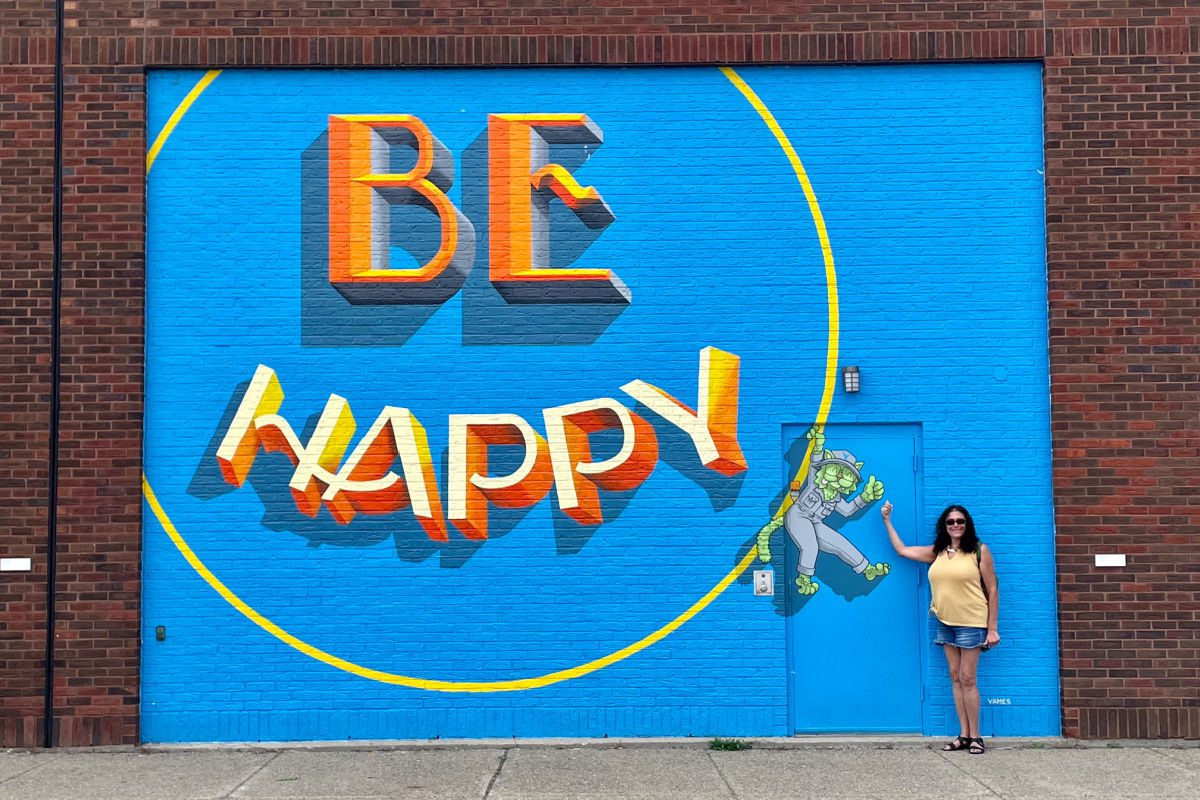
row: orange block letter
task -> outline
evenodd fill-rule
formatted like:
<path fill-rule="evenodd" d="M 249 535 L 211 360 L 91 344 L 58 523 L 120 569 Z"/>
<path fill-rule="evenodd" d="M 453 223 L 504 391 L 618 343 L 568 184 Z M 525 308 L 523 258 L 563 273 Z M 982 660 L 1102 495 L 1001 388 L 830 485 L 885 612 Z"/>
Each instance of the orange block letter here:
<path fill-rule="evenodd" d="M 448 501 L 450 522 L 470 539 L 487 539 L 487 506 L 489 502 L 500 507 L 516 508 L 534 505 L 547 495 L 553 479 L 546 441 L 520 416 L 513 414 L 489 415 L 449 415 Z M 493 445 L 518 445 L 524 448 L 522 462 L 510 475 L 488 476 L 488 448 Z"/>
<path fill-rule="evenodd" d="M 370 515 L 388 514 L 412 504 L 414 515 L 429 538 L 445 542 L 448 537 L 425 429 L 407 408 L 385 407 L 369 432 L 365 435 L 336 476 L 331 479 L 323 496 L 324 503 L 338 523 L 347 524 L 359 513 Z M 400 459 L 403 478 L 391 470 L 396 458 Z"/>
<path fill-rule="evenodd" d="M 737 439 L 739 376 L 740 358 L 736 355 L 709 346 L 701 350 L 698 383 L 698 408 L 696 412 L 663 390 L 638 379 L 620 388 L 687 434 L 692 441 L 703 465 L 723 475 L 733 475 L 746 470 L 747 465 Z"/>
<path fill-rule="evenodd" d="M 594 525 L 604 522 L 597 487 L 612 491 L 629 490 L 641 485 L 655 468 L 658 456 L 657 438 L 652 425 L 612 398 L 600 399 L 545 409 L 544 415 L 556 490 L 561 510 L 582 524 Z M 615 455 L 602 461 L 591 461 L 590 433 L 618 427 L 622 432 L 622 445 Z"/>
<path fill-rule="evenodd" d="M 438 304 L 452 296 L 461 286 L 473 262 L 475 246 L 474 228 L 445 195 L 454 180 L 453 156 L 416 116 L 408 115 L 330 115 L 329 120 L 329 278 L 332 285 L 353 304 L 385 303 Z M 417 204 L 434 212 L 441 223 L 439 249 L 427 263 L 416 269 L 390 269 L 390 208 L 400 204 Z M 404 145 L 416 151 L 416 163 L 410 171 L 400 174 L 390 172 L 391 150 Z"/>
<path fill-rule="evenodd" d="M 602 230 L 615 219 L 610 209 L 595 187 L 582 187 L 565 167 L 549 162 L 550 144 L 601 144 L 602 131 L 584 114 L 491 114 L 488 125 L 489 169 L 489 252 L 491 280 L 499 293 L 511 303 L 630 303 L 630 290 L 608 269 L 549 268 L 549 195 L 559 198 L 589 229 Z"/>
<path fill-rule="evenodd" d="M 289 422 L 277 412 L 284 396 L 274 371 L 260 364 L 217 451 L 218 463 L 227 482 L 239 487 L 244 483 L 259 449 L 285 454 L 295 468 L 288 485 L 298 509 L 309 517 L 316 517 L 323 502 L 339 524 L 349 524 L 356 514 L 388 514 L 412 503 L 414 514 L 430 539 L 447 540 L 440 499 L 424 428 L 407 409 L 386 407 L 344 465 L 339 466 L 357 427 L 346 398 L 331 394 L 308 442 L 302 442 Z M 389 469 L 397 457 L 401 459 L 403 479 Z"/>

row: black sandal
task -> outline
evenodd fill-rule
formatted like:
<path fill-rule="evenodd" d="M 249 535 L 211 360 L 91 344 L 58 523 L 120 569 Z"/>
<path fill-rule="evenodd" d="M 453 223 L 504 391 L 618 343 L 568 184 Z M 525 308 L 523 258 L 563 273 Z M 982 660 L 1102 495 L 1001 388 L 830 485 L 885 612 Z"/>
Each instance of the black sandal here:
<path fill-rule="evenodd" d="M 960 735 L 954 741 L 944 744 L 941 750 L 945 752 L 954 752 L 968 749 L 971 745 L 973 740 L 969 737 L 965 737 Z"/>
<path fill-rule="evenodd" d="M 973 755 L 983 755 L 986 751 L 982 738 L 976 738 L 969 741 L 969 753 Z"/>

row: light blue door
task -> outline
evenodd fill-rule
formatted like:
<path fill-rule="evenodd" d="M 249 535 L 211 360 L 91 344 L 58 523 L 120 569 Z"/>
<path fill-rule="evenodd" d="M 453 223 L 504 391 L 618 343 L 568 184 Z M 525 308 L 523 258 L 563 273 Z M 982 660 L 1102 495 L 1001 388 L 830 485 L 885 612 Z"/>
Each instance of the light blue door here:
<path fill-rule="evenodd" d="M 907 543 L 916 543 L 919 496 L 919 425 L 830 424 L 824 428 L 827 463 L 853 464 L 862 477 L 853 490 L 837 499 L 854 501 L 872 475 L 883 484 L 883 498 L 844 518 L 836 508 L 822 520 L 819 507 L 808 513 L 820 540 L 812 580 L 818 587 L 813 594 L 801 594 L 795 581 L 801 552 L 789 534 L 783 590 L 787 599 L 791 729 L 799 733 L 858 732 L 916 732 L 921 730 L 922 675 L 919 585 L 922 566 L 894 554 L 878 511 L 885 499 L 894 503 L 893 522 Z M 810 474 L 804 461 L 808 425 L 784 426 L 783 444 L 786 482 Z M 800 537 L 810 553 L 804 561 L 811 561 L 811 538 Z M 878 563 L 886 563 L 891 571 L 878 576 Z"/>

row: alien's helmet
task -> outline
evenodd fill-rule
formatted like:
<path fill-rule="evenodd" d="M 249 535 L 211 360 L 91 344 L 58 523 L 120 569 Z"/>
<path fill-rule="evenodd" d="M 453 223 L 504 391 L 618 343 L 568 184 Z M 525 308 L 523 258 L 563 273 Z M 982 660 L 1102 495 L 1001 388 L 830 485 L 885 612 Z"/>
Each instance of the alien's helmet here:
<path fill-rule="evenodd" d="M 854 457 L 849 451 L 843 450 L 839 450 L 835 451 L 825 450 L 822 458 L 816 462 L 817 468 L 832 464 L 836 464 L 846 468 L 855 476 L 856 480 L 861 481 L 862 478 L 860 470 L 861 464 L 855 461 Z"/>

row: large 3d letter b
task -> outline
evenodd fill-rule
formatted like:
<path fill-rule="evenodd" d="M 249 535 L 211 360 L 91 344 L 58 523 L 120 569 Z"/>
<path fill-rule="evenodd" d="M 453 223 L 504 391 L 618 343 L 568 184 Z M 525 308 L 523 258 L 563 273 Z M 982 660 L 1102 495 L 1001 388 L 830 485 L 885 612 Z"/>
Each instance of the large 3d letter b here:
<path fill-rule="evenodd" d="M 438 304 L 448 299 L 461 287 L 474 260 L 475 240 L 473 225 L 445 195 L 455 178 L 453 157 L 417 116 L 394 114 L 390 115 L 330 115 L 329 120 L 329 281 L 352 304 Z M 390 267 L 392 207 L 414 204 L 433 212 L 441 226 L 437 252 L 424 264 L 414 270 Z M 405 145 L 416 152 L 416 162 L 408 172 L 393 174 L 391 164 L 392 150 Z"/>

